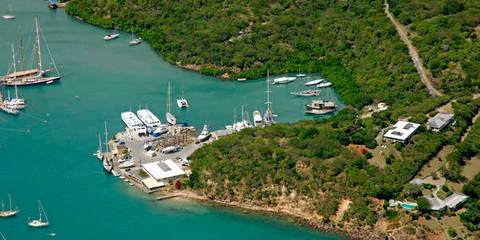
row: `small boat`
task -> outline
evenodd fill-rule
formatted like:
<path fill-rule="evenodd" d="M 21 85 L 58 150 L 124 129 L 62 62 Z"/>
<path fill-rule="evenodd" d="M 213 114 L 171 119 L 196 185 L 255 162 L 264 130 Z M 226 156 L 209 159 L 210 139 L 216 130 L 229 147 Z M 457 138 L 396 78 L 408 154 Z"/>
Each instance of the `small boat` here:
<path fill-rule="evenodd" d="M 279 78 L 275 78 L 273 82 L 273 84 L 284 84 L 289 83 L 295 80 L 297 78 L 295 77 L 281 77 Z"/>
<path fill-rule="evenodd" d="M 137 39 L 132 39 L 129 43 L 130 46 L 135 45 L 137 45 L 141 43 L 142 42 L 142 38 L 135 38 Z"/>
<path fill-rule="evenodd" d="M 198 137 L 198 140 L 203 141 L 208 139 L 211 135 L 209 131 L 208 130 L 208 126 L 205 124 L 201 133 Z"/>
<path fill-rule="evenodd" d="M 324 80 L 318 84 L 317 87 L 320 88 L 328 87 L 332 85 L 333 84 L 325 80 Z"/>
<path fill-rule="evenodd" d="M 237 81 L 242 82 L 248 80 L 245 78 L 238 78 Z"/>
<path fill-rule="evenodd" d="M 116 172 L 118 171 L 113 170 L 112 173 L 114 176 L 119 177 L 120 175 L 120 173 Z"/>
<path fill-rule="evenodd" d="M 167 107 L 166 118 L 167 122 L 173 125 L 176 125 L 177 121 L 176 119 L 171 112 L 170 94 L 170 83 L 169 81 L 168 88 L 168 92 L 167 103 Z"/>
<path fill-rule="evenodd" d="M 161 152 L 165 154 L 166 154 L 179 151 L 180 149 L 181 148 L 177 145 L 174 145 L 170 146 L 163 148 Z"/>
<path fill-rule="evenodd" d="M 306 104 L 306 113 L 310 114 L 317 115 L 325 114 L 334 112 L 337 108 L 335 102 L 326 101 L 320 100 L 311 100 L 313 101 L 309 104 Z"/>
<path fill-rule="evenodd" d="M 319 96 L 321 91 L 320 90 L 316 90 L 306 89 L 308 90 L 303 90 L 294 92 L 290 92 L 290 94 L 298 96 L 306 97 L 311 96 Z"/>
<path fill-rule="evenodd" d="M 119 168 L 130 168 L 134 166 L 135 166 L 135 162 L 132 160 L 128 161 L 127 161 L 119 165 Z"/>
<path fill-rule="evenodd" d="M 104 169 L 109 173 L 111 173 L 113 169 L 113 165 L 110 160 L 107 159 L 109 158 L 104 158 L 103 163 Z"/>
<path fill-rule="evenodd" d="M 31 227 L 44 227 L 49 226 L 49 221 L 47 216 L 45 210 L 44 210 L 40 200 L 38 201 L 39 205 L 39 219 L 37 220 L 29 221 L 28 224 Z M 42 221 L 42 211 L 45 216 L 45 222 Z"/>
<path fill-rule="evenodd" d="M 253 113 L 253 119 L 255 128 L 256 127 L 263 127 L 263 119 L 259 111 L 257 110 L 256 109 Z"/>
<path fill-rule="evenodd" d="M 181 99 L 177 99 L 177 104 L 179 108 L 187 108 L 189 107 L 188 102 L 185 98 L 182 97 Z"/>
<path fill-rule="evenodd" d="M 8 108 L 13 109 L 24 109 L 25 107 L 25 102 L 23 98 L 19 98 L 18 95 L 18 89 L 15 85 L 16 96 L 15 98 L 11 98 L 10 96 L 10 92 L 8 90 L 8 97 L 3 101 L 3 105 Z"/>
<path fill-rule="evenodd" d="M 1 110 L 7 113 L 15 115 L 19 114 L 19 110 L 10 108 L 4 106 L 0 106 L 0 110 Z"/>
<path fill-rule="evenodd" d="M 117 33 L 113 34 L 108 34 L 102 39 L 107 40 L 111 40 L 115 39 L 119 37 L 119 34 Z"/>
<path fill-rule="evenodd" d="M 48 235 L 55 237 L 56 235 L 56 233 L 51 233 Z"/>
<path fill-rule="evenodd" d="M 101 135 L 99 132 L 99 145 L 97 150 L 93 155 L 97 157 L 100 160 L 104 159 L 103 158 L 102 148 Z"/>
<path fill-rule="evenodd" d="M 58 6 L 55 0 L 47 0 L 48 6 L 52 9 L 56 9 Z"/>
<path fill-rule="evenodd" d="M 12 208 L 12 201 L 11 196 L 9 193 L 9 198 L 10 210 L 4 210 L 4 203 L 2 199 L 2 211 L 0 213 L 0 217 L 10 217 L 16 215 L 19 211 L 18 209 L 14 210 Z"/>
<path fill-rule="evenodd" d="M 16 16 L 12 14 L 11 4 L 10 6 L 9 4 L 9 12 L 7 15 L 6 11 L 1 15 L 2 17 L 3 18 L 7 20 L 12 19 L 14 19 Z"/>
<path fill-rule="evenodd" d="M 303 73 L 300 73 L 295 76 L 297 77 L 304 77 L 307 75 Z"/>
<path fill-rule="evenodd" d="M 322 82 L 323 81 L 325 80 L 323 79 L 319 79 L 315 80 L 312 80 L 305 83 L 305 86 L 311 86 L 316 85 Z"/>

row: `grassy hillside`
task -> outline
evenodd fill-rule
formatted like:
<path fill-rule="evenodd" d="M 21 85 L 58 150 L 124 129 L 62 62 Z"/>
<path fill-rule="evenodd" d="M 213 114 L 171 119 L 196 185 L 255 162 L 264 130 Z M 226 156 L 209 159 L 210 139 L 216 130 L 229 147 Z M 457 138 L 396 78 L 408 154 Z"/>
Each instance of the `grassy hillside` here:
<path fill-rule="evenodd" d="M 435 0 L 431 1 L 419 0 L 406 1 L 398 0 L 389 0 L 392 12 L 403 24 L 408 26 L 408 30 L 411 34 L 414 45 L 419 49 L 419 53 L 430 70 L 433 76 L 437 81 L 437 85 L 445 92 L 459 95 L 464 92 L 477 92 L 480 81 L 480 1 L 476 0 Z"/>

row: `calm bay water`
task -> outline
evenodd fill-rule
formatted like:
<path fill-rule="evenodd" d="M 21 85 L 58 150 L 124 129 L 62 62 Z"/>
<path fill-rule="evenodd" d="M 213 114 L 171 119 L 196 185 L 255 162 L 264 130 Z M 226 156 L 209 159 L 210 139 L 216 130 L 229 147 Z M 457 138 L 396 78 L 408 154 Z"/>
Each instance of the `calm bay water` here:
<path fill-rule="evenodd" d="M 129 35 L 122 32 L 119 39 L 108 42 L 101 40 L 108 31 L 78 21 L 66 15 L 63 10 L 51 11 L 43 0 L 26 0 L 12 1 L 0 0 L 0 12 L 10 3 L 17 18 L 11 21 L 0 20 L 0 76 L 7 72 L 11 61 L 11 42 L 18 43 L 19 24 L 23 29 L 26 58 L 31 59 L 33 16 L 37 16 L 55 60 L 61 67 L 62 81 L 53 85 L 20 88 L 20 95 L 27 101 L 27 107 L 18 117 L 0 113 L 0 198 L 8 199 L 7 193 L 13 193 L 14 203 L 22 210 L 18 216 L 7 219 L 0 219 L 0 231 L 9 239 L 51 239 L 47 233 L 56 232 L 59 239 L 277 239 L 344 239 L 338 236 L 318 233 L 285 221 L 256 214 L 243 215 L 239 211 L 186 200 L 176 200 L 156 202 L 152 196 L 146 195 L 116 178 L 105 174 L 100 163 L 92 155 L 97 146 L 97 133 L 103 130 L 103 121 L 107 121 L 111 135 L 125 128 L 120 118 L 120 112 L 147 106 L 163 120 L 165 111 L 168 81 L 172 83 L 172 110 L 179 120 L 198 127 L 208 123 L 211 129 L 217 129 L 233 122 L 233 108 L 237 107 L 237 119 L 240 119 L 241 104 L 246 104 L 250 114 L 255 109 L 265 109 L 265 82 L 260 80 L 242 83 L 222 81 L 177 68 L 166 63 L 144 43 L 134 47 L 128 47 Z M 299 83 L 292 83 L 286 86 L 273 86 L 274 112 L 279 115 L 279 121 L 292 122 L 308 118 L 303 112 L 307 99 L 296 98 L 288 93 L 299 88 Z M 27 217 L 38 218 L 38 199 L 41 199 L 52 225 L 44 229 L 31 229 L 26 226 Z M 182 86 L 191 107 L 185 110 L 178 110 L 175 99 L 181 95 Z M 339 96 L 330 89 L 321 93 L 340 102 Z"/>

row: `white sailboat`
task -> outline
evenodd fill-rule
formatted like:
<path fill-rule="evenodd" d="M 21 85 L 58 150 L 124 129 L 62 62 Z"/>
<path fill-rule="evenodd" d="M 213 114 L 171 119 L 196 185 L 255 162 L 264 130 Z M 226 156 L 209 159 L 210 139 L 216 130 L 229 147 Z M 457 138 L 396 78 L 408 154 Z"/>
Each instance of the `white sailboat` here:
<path fill-rule="evenodd" d="M 328 87 L 332 85 L 333 84 L 325 80 L 324 80 L 318 84 L 317 87 L 319 88 L 323 88 Z"/>
<path fill-rule="evenodd" d="M 297 78 L 295 77 L 288 77 L 284 76 L 286 77 L 275 78 L 273 82 L 273 84 L 284 84 L 289 83 L 295 80 Z"/>
<path fill-rule="evenodd" d="M 12 208 L 12 201 L 10 193 L 9 196 L 9 200 L 10 210 L 4 210 L 4 203 L 2 199 L 2 211 L 0 213 L 0 217 L 10 217 L 16 215 L 19 211 L 18 209 L 14 210 Z"/>
<path fill-rule="evenodd" d="M 108 156 L 103 156 L 103 165 L 105 170 L 109 173 L 111 173 L 113 169 L 113 164 L 108 158 Z M 106 147 L 105 148 L 107 154 L 109 150 L 108 143 L 108 134 L 107 127 L 107 123 L 106 121 L 104 122 L 105 126 L 105 143 Z"/>
<path fill-rule="evenodd" d="M 6 11 L 3 11 L 5 12 L 1 15 L 2 17 L 3 18 L 7 20 L 12 19 L 14 19 L 16 16 L 12 14 L 12 8 L 10 3 L 9 6 L 9 10 L 8 15 Z"/>
<path fill-rule="evenodd" d="M 179 108 L 188 108 L 189 106 L 188 102 L 184 97 L 184 91 L 182 86 L 182 95 L 180 99 L 177 99 L 177 104 Z"/>
<path fill-rule="evenodd" d="M 45 210 L 44 210 L 40 200 L 38 201 L 39 205 L 39 219 L 37 220 L 29 221 L 28 224 L 31 227 L 44 227 L 49 226 L 49 221 L 47 216 Z M 45 222 L 43 221 L 42 216 L 42 211 L 45 218 Z"/>
<path fill-rule="evenodd" d="M 323 81 L 325 80 L 323 79 L 315 79 L 317 80 L 312 80 L 305 83 L 305 86 L 311 86 L 316 85 L 322 82 Z"/>
<path fill-rule="evenodd" d="M 103 154 L 102 149 L 101 135 L 99 131 L 98 137 L 99 139 L 99 145 L 97 150 L 93 155 L 97 157 L 100 160 L 102 160 L 103 156 L 101 155 Z"/>
<path fill-rule="evenodd" d="M 245 108 L 246 107 L 242 106 L 242 123 L 244 128 L 251 128 L 254 126 L 251 123 L 248 112 Z"/>
<path fill-rule="evenodd" d="M 211 135 L 208 130 L 208 126 L 205 124 L 201 133 L 198 137 L 198 140 L 203 141 L 209 138 Z"/>
<path fill-rule="evenodd" d="M 10 94 L 8 92 L 8 97 L 5 101 L 4 99 L 4 106 L 9 108 L 12 109 L 21 109 L 25 108 L 25 102 L 23 98 L 19 98 L 18 93 L 18 88 L 16 82 L 14 82 L 15 86 L 15 98 L 10 98 Z M 16 72 L 16 63 L 15 65 L 16 60 L 14 48 L 13 43 L 12 44 L 12 56 L 13 62 L 14 72 Z"/>
<path fill-rule="evenodd" d="M 48 84 L 61 79 L 61 76 L 59 75 L 58 68 L 55 64 L 55 62 L 51 54 L 47 44 L 45 43 L 46 48 L 50 56 L 52 68 L 48 69 L 43 69 L 42 59 L 42 55 L 40 39 L 40 29 L 37 18 L 35 18 L 35 33 L 34 48 L 35 68 L 27 70 L 25 70 L 23 54 L 23 48 L 22 39 L 20 36 L 20 45 L 21 71 L 17 71 L 16 66 L 16 61 L 17 60 L 13 59 L 14 72 L 10 74 L 0 77 L 5 83 L 5 85 L 10 86 L 26 86 L 40 84 Z M 52 71 L 55 70 L 58 76 L 48 77 L 43 76 Z"/>
<path fill-rule="evenodd" d="M 176 125 L 177 120 L 176 119 L 171 113 L 171 109 L 170 96 L 170 81 L 168 85 L 168 90 L 167 105 L 167 109 L 166 116 L 167 122 L 173 125 Z"/>
<path fill-rule="evenodd" d="M 267 92 L 266 90 L 267 96 L 267 101 L 265 104 L 267 105 L 267 109 L 264 115 L 264 122 L 266 126 L 273 124 L 271 123 L 275 123 L 274 118 L 274 117 L 271 106 L 272 104 L 272 102 L 270 102 L 270 95 L 271 91 L 270 90 L 270 86 L 269 71 L 267 71 Z"/>
<path fill-rule="evenodd" d="M 135 45 L 137 45 L 141 43 L 142 42 L 142 38 L 141 37 L 137 38 L 134 38 L 133 29 L 132 27 L 132 32 L 131 36 L 132 40 L 129 43 L 130 46 Z"/>

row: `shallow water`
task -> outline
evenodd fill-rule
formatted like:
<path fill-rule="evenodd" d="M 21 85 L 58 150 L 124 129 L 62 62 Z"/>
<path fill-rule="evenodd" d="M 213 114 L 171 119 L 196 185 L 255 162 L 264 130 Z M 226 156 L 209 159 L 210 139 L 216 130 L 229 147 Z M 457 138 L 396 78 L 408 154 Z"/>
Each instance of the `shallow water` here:
<path fill-rule="evenodd" d="M 49 232 L 56 232 L 58 239 L 262 239 L 343 239 L 338 236 L 318 233 L 283 220 L 257 214 L 242 215 L 239 211 L 191 201 L 172 200 L 157 202 L 152 196 L 147 195 L 117 179 L 104 173 L 100 163 L 92 155 L 97 146 L 97 133 L 103 130 L 103 122 L 107 120 L 111 136 L 125 127 L 120 118 L 120 113 L 131 108 L 135 110 L 146 105 L 163 120 L 166 107 L 168 81 L 172 82 L 172 111 L 180 121 L 199 127 L 208 123 L 211 129 L 219 129 L 233 121 L 233 108 L 237 107 L 237 117 L 239 121 L 241 105 L 246 103 L 249 113 L 256 109 L 265 109 L 265 82 L 261 80 L 249 81 L 243 83 L 222 81 L 175 67 L 165 62 L 145 43 L 132 47 L 128 47 L 129 35 L 122 32 L 119 39 L 108 42 L 101 39 L 110 31 L 88 25 L 66 15 L 62 9 L 54 11 L 48 9 L 45 1 L 22 0 L 10 2 L 17 17 L 11 21 L 0 20 L 0 76 L 8 71 L 11 60 L 10 44 L 18 42 L 19 24 L 23 27 L 25 57 L 31 59 L 33 16 L 37 16 L 52 53 L 63 77 L 61 82 L 50 85 L 20 88 L 20 96 L 26 99 L 27 107 L 18 117 L 0 113 L 0 198 L 8 200 L 8 193 L 12 193 L 14 202 L 21 210 L 18 216 L 7 219 L 0 219 L 0 230 L 7 239 L 49 239 Z M 279 117 L 278 121 L 291 122 L 311 117 L 303 113 L 305 103 L 310 100 L 293 97 L 289 92 L 299 88 L 298 82 L 283 86 L 272 86 L 273 110 Z M 28 229 L 26 222 L 28 217 L 38 218 L 38 199 L 41 200 L 51 223 L 50 227 L 43 229 Z M 182 86 L 191 107 L 185 110 L 178 109 L 175 99 L 181 95 Z M 330 89 L 323 92 L 322 97 L 330 97 L 340 102 L 339 96 Z M 0 11 L 7 5 L 6 0 L 0 0 Z"/>

